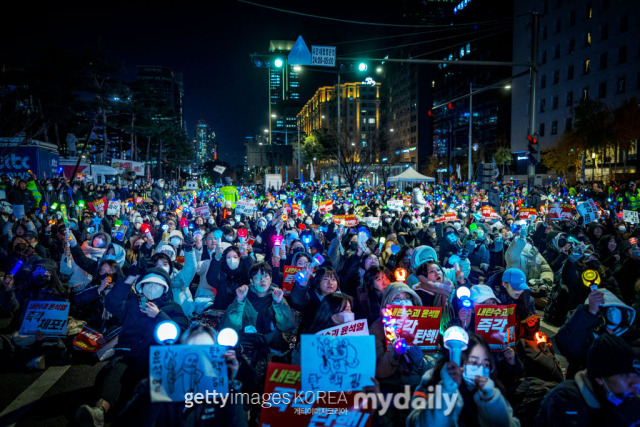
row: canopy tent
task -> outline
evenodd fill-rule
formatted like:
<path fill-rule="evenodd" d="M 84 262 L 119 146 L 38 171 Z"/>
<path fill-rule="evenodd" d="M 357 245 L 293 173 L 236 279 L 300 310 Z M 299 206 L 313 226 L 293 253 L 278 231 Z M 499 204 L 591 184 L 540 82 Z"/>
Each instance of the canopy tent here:
<path fill-rule="evenodd" d="M 414 169 L 412 167 L 408 167 L 405 171 L 398 175 L 388 179 L 389 182 L 435 182 L 435 178 L 426 176 L 419 173 Z"/>

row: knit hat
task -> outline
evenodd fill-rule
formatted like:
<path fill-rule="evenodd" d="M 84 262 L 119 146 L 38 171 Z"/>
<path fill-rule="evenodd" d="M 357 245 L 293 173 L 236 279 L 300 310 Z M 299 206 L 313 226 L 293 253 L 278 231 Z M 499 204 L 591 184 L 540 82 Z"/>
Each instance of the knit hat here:
<path fill-rule="evenodd" d="M 412 254 L 411 259 L 411 264 L 414 270 L 424 263 L 428 261 L 437 261 L 437 255 L 434 249 L 430 246 L 422 245 L 415 248 Z"/>
<path fill-rule="evenodd" d="M 167 244 L 163 244 L 157 248 L 156 253 L 163 252 L 165 253 L 170 257 L 171 261 L 175 261 L 176 255 L 175 247 L 174 249 L 173 246 Z"/>
<path fill-rule="evenodd" d="M 168 277 L 165 271 L 161 269 L 155 268 L 150 268 L 145 275 L 138 279 L 135 285 L 135 288 L 138 293 L 142 293 L 143 286 L 148 283 L 155 283 L 160 285 L 164 287 L 164 292 L 162 293 L 167 293 L 169 289 Z"/>
<path fill-rule="evenodd" d="M 595 339 L 588 351 L 586 365 L 588 375 L 592 378 L 600 378 L 607 377 L 619 374 L 634 373 L 640 374 L 640 362 L 629 344 L 623 339 L 615 335 L 604 333 Z"/>
<path fill-rule="evenodd" d="M 182 232 L 178 230 L 173 230 L 169 235 L 169 240 L 174 237 L 178 237 L 184 241 L 184 238 Z"/>

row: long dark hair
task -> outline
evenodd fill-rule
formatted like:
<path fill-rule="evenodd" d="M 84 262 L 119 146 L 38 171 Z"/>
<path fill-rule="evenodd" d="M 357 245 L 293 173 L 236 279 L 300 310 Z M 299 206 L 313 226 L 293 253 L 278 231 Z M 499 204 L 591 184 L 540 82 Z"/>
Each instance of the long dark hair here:
<path fill-rule="evenodd" d="M 306 333 L 313 334 L 319 331 L 335 326 L 331 318 L 335 314 L 343 311 L 346 304 L 348 301 L 353 311 L 353 298 L 345 294 L 337 293 L 329 294 L 324 297 L 317 311 L 313 322 Z"/>
<path fill-rule="evenodd" d="M 334 277 L 338 284 L 337 289 L 340 290 L 340 283 L 338 275 L 334 269 L 330 267 L 322 267 L 316 271 L 315 275 L 310 279 L 308 287 L 312 291 L 316 291 L 320 283 L 326 274 Z"/>

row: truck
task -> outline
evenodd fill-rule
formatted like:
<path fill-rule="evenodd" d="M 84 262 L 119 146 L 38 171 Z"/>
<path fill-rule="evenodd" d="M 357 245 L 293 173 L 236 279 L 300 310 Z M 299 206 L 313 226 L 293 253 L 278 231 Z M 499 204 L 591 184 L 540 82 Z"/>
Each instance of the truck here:
<path fill-rule="evenodd" d="M 110 166 L 92 164 L 82 160 L 77 169 L 75 169 L 78 159 L 71 157 L 69 158 L 60 159 L 60 168 L 64 174 L 65 178 L 71 180 L 74 170 L 76 170 L 76 176 L 76 180 L 90 181 L 99 184 L 103 184 L 107 182 L 117 181 L 121 171 Z"/>
<path fill-rule="evenodd" d="M 26 139 L 17 137 L 19 138 L 0 138 L 0 174 L 6 174 L 12 178 L 29 179 L 32 171 L 38 179 L 43 179 L 50 178 L 59 174 L 59 155 L 56 144 L 30 139 Z"/>

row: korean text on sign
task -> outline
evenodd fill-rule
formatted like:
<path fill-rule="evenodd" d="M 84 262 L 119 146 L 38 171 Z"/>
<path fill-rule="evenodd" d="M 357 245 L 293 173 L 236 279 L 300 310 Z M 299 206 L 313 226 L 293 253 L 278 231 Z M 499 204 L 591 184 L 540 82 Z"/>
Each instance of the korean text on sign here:
<path fill-rule="evenodd" d="M 515 304 L 509 305 L 475 305 L 475 333 L 483 337 L 492 351 L 499 351 L 507 347 L 511 347 L 515 346 Z"/>
<path fill-rule="evenodd" d="M 65 336 L 67 332 L 69 309 L 70 303 L 66 302 L 48 301 L 31 301 L 28 307 L 21 325 L 20 334 L 27 335 L 33 335 L 38 329 L 45 335 Z"/>
<path fill-rule="evenodd" d="M 442 308 L 438 307 L 427 307 L 387 305 L 386 308 L 390 309 L 398 327 L 399 336 L 405 339 L 407 345 L 414 345 L 419 346 L 424 352 L 433 352 L 437 351 L 438 336 L 439 332 L 442 312 Z M 391 343 L 387 342 L 387 348 L 390 348 Z"/>

